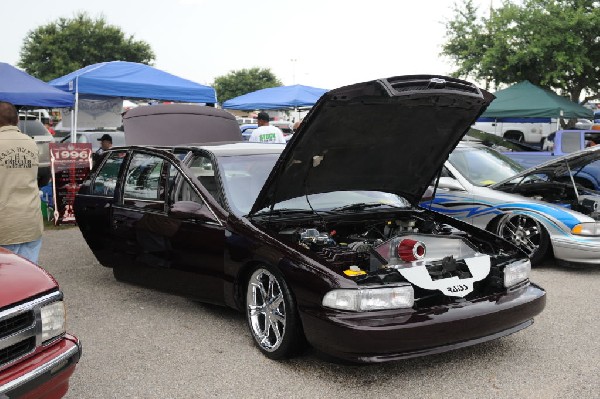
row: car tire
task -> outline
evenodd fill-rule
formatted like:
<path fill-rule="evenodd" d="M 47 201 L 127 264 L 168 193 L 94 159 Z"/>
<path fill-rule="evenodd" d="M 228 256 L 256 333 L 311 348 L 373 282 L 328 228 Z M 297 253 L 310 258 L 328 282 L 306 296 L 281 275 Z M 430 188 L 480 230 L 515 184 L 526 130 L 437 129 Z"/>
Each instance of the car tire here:
<path fill-rule="evenodd" d="M 546 256 L 550 247 L 549 235 L 540 222 L 529 216 L 518 214 L 508 214 L 496 221 L 494 229 L 495 233 L 519 247 L 529 256 L 532 266 L 537 264 L 543 260 Z"/>
<path fill-rule="evenodd" d="M 287 358 L 298 352 L 303 346 L 303 336 L 301 330 L 301 326 L 295 301 L 282 275 L 279 271 L 272 267 L 262 265 L 254 268 L 246 285 L 246 298 L 245 302 L 247 321 L 250 331 L 256 345 L 263 354 L 269 358 L 276 360 Z"/>

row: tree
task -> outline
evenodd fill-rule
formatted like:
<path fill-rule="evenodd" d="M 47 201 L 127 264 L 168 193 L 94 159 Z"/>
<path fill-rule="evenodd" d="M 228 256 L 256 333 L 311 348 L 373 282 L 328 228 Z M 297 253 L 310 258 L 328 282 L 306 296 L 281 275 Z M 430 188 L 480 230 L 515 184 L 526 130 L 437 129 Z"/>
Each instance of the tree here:
<path fill-rule="evenodd" d="M 526 80 L 543 87 L 555 89 L 563 94 L 568 94 L 573 101 L 578 101 L 582 91 L 593 93 L 584 100 L 600 98 L 600 10 L 598 0 L 523 0 L 516 4 L 506 1 L 497 9 L 490 9 L 489 17 L 479 17 L 471 0 L 466 0 L 461 6 L 455 5 L 453 18 L 445 24 L 447 40 L 441 53 L 453 60 L 458 67 L 452 76 L 461 77 L 472 77 L 497 87 L 501 84 L 511 84 Z"/>
<path fill-rule="evenodd" d="M 269 68 L 263 68 L 253 67 L 255 68 L 237 70 L 231 71 L 226 75 L 215 78 L 213 85 L 217 93 L 217 97 L 220 103 L 222 103 L 232 98 L 258 90 L 266 88 L 281 86 L 281 81 L 273 74 Z"/>
<path fill-rule="evenodd" d="M 39 27 L 29 32 L 23 41 L 18 66 L 22 68 L 28 73 L 44 81 L 48 81 L 95 63 L 119 60 L 148 64 L 152 62 L 155 56 L 149 44 L 143 41 L 135 40 L 133 36 L 126 36 L 119 27 L 108 24 L 102 16 L 94 20 L 84 13 L 79 13 L 73 19 L 60 18 L 56 21 Z"/>

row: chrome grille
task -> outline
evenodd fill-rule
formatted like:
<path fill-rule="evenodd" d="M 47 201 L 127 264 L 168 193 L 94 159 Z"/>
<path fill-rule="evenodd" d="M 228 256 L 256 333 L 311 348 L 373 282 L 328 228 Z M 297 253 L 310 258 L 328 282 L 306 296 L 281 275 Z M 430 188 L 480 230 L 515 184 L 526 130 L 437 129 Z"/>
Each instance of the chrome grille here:
<path fill-rule="evenodd" d="M 0 339 L 8 336 L 33 324 L 34 320 L 34 312 L 31 310 L 12 317 L 6 319 L 0 320 Z"/>
<path fill-rule="evenodd" d="M 8 363 L 25 355 L 31 352 L 35 349 L 35 337 L 31 337 L 27 339 L 19 342 L 6 348 L 0 349 L 0 364 L 4 364 Z"/>
<path fill-rule="evenodd" d="M 58 291 L 52 293 L 19 305 L 3 309 L 0 313 L 0 370 L 10 366 L 19 359 L 34 353 L 43 346 L 42 337 L 41 308 L 46 305 L 62 299 L 62 293 Z"/>

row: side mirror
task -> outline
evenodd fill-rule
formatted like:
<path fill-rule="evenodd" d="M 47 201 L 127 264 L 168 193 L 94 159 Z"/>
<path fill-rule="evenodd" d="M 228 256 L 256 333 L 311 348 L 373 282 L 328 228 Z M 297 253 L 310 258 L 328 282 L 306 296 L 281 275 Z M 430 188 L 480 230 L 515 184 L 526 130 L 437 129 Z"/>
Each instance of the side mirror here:
<path fill-rule="evenodd" d="M 175 203 L 174 203 L 172 207 L 170 208 L 169 215 L 177 219 L 193 219 L 203 221 L 215 221 L 215 218 L 205 205 L 197 203 L 193 201 L 180 201 Z"/>
<path fill-rule="evenodd" d="M 440 177 L 438 185 L 438 188 L 449 189 L 447 190 L 458 191 L 465 191 L 465 188 L 455 179 L 451 177 Z"/>

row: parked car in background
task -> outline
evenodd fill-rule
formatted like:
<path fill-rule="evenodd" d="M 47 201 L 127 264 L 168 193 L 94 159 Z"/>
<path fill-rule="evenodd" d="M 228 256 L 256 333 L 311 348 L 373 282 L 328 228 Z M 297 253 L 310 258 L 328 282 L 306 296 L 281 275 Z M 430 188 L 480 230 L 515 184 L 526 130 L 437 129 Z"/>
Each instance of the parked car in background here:
<path fill-rule="evenodd" d="M 517 151 L 503 152 L 509 157 L 517 162 L 526 168 L 541 164 L 550 160 L 558 158 L 584 149 L 591 145 L 600 144 L 600 131 L 596 130 L 559 130 L 547 137 L 542 146 L 542 151 Z"/>
<path fill-rule="evenodd" d="M 38 181 L 38 186 L 41 187 L 47 185 L 51 177 L 50 158 L 49 143 L 54 142 L 54 138 L 48 131 L 42 123 L 32 115 L 25 119 L 24 115 L 19 117 L 18 126 L 21 132 L 31 137 L 35 141 L 38 148 L 39 154 Z"/>
<path fill-rule="evenodd" d="M 240 125 L 240 129 L 243 141 L 248 141 L 253 131 L 259 126 L 255 123 L 251 124 L 244 124 Z"/>
<path fill-rule="evenodd" d="M 235 118 L 238 124 L 238 125 L 251 124 L 255 124 L 257 123 L 257 119 L 256 118 L 246 117 L 237 117 Z"/>
<path fill-rule="evenodd" d="M 0 398 L 59 398 L 64 396 L 68 389 L 70 377 L 73 373 L 81 355 L 81 345 L 78 339 L 65 331 L 65 308 L 63 295 L 54 279 L 45 271 L 36 265 L 0 247 L 0 261 L 2 276 L 0 280 Z"/>
<path fill-rule="evenodd" d="M 76 136 L 77 143 L 92 143 L 92 151 L 95 152 L 100 148 L 100 141 L 97 140 L 105 134 L 108 134 L 112 137 L 113 147 L 122 146 L 126 145 L 124 132 L 120 131 L 94 131 L 92 132 L 78 132 Z M 72 136 L 68 135 L 60 140 L 61 143 L 71 143 L 71 137 Z"/>
<path fill-rule="evenodd" d="M 160 148 L 134 146 L 108 150 L 80 188 L 75 201 L 76 222 L 93 253 L 102 265 L 112 267 L 115 278 L 227 306 L 243 311 L 255 345 L 266 356 L 277 360 L 295 354 L 305 340 L 321 351 L 340 358 L 361 362 L 378 362 L 434 354 L 495 339 L 528 327 L 545 306 L 545 291 L 529 281 L 530 261 L 517 247 L 491 233 L 452 218 L 417 207 L 420 199 L 455 144 L 494 97 L 466 81 L 438 76 L 418 75 L 361 83 L 328 92 L 316 104 L 288 145 L 239 142 Z M 162 132 L 178 144 L 178 130 L 167 127 Z"/>
<path fill-rule="evenodd" d="M 487 117 L 478 119 L 472 128 L 508 139 L 529 143 L 534 143 L 539 144 L 546 137 L 560 127 L 556 119 L 546 118 L 491 118 Z"/>
<path fill-rule="evenodd" d="M 448 215 L 495 233 L 512 242 L 529 255 L 533 264 L 539 263 L 547 254 L 553 253 L 555 258 L 564 263 L 577 264 L 600 265 L 600 194 L 577 184 L 579 171 L 590 162 L 598 164 L 600 160 L 600 148 L 587 150 L 578 156 L 574 155 L 525 171 L 521 166 L 493 149 L 474 143 L 461 143 L 451 154 L 443 169 L 434 199 L 421 202 L 423 207 Z"/>

